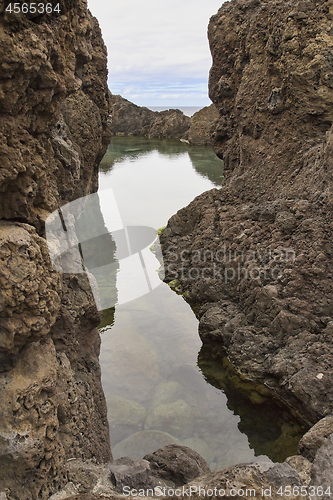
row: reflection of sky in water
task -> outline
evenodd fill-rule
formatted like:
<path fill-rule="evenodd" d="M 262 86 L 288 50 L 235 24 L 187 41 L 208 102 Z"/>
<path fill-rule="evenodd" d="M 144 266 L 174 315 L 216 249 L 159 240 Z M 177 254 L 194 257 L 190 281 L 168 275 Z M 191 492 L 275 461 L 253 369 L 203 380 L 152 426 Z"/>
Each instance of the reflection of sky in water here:
<path fill-rule="evenodd" d="M 162 282 L 156 289 L 142 297 L 126 304 L 116 307 L 115 322 L 111 329 L 103 329 L 101 354 L 102 380 L 107 399 L 113 457 L 128 456 L 139 458 L 171 442 L 181 443 L 194 449 L 204 456 L 212 468 L 222 468 L 238 462 L 258 460 L 254 451 L 250 448 L 246 434 L 241 433 L 238 427 L 241 418 L 228 409 L 226 394 L 208 383 L 196 365 L 201 343 L 198 333 L 198 322 L 188 304 Z M 208 148 L 189 147 L 175 141 L 150 141 L 146 139 L 115 137 L 103 162 L 100 177 L 100 191 L 112 187 L 123 224 L 127 226 L 137 225 L 150 226 L 157 229 L 165 225 L 170 217 L 199 194 L 216 186 L 210 179 L 221 179 L 221 162 L 216 164 L 212 150 Z M 117 286 L 121 289 L 132 284 L 122 280 L 121 271 L 117 275 Z M 102 206 L 105 216 L 108 210 L 108 204 L 103 202 Z"/>
<path fill-rule="evenodd" d="M 123 221 L 127 225 L 150 225 L 156 229 L 165 225 L 172 214 L 192 201 L 195 196 L 215 186 L 209 179 L 204 178 L 193 169 L 189 156 L 185 153 L 170 157 L 161 154 L 156 151 L 152 151 L 146 155 L 135 159 L 127 159 L 114 165 L 110 173 L 100 173 L 100 180 L 101 190 L 112 187 L 114 191 L 117 202 Z"/>

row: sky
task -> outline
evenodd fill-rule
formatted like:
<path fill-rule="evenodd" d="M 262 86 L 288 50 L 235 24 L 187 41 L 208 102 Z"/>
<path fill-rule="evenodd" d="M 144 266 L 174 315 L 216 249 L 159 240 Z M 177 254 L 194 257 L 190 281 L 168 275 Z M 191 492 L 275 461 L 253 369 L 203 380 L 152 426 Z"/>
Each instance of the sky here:
<path fill-rule="evenodd" d="M 194 106 L 203 107 L 211 103 L 208 97 L 208 76 L 211 63 L 211 57 L 207 37 L 207 28 L 209 19 L 221 6 L 224 0 L 88 0 L 88 6 L 93 15 L 99 20 L 104 40 L 108 49 L 109 87 L 113 94 L 119 94 L 140 106 L 162 106 L 167 107 Z"/>

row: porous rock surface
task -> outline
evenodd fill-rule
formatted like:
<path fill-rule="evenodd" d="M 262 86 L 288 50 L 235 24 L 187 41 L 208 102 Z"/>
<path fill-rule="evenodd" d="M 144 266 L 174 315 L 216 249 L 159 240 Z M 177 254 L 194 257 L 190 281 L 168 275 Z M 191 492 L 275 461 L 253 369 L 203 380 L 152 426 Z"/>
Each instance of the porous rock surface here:
<path fill-rule="evenodd" d="M 190 301 L 202 306 L 199 331 L 204 342 L 212 341 L 223 347 L 234 366 L 246 376 L 262 380 L 296 408 L 311 424 L 333 412 L 333 394 L 331 387 L 333 372 L 332 210 L 333 106 L 332 66 L 333 30 L 333 5 L 326 0 L 306 1 L 288 1 L 234 0 L 224 4 L 210 21 L 208 33 L 213 60 L 209 83 L 210 97 L 219 111 L 219 119 L 213 135 L 215 152 L 224 160 L 226 172 L 223 187 L 202 194 L 171 218 L 162 235 L 166 280 L 176 280 Z"/>
<path fill-rule="evenodd" d="M 49 214 L 65 203 L 97 190 L 98 164 L 108 144 L 109 92 L 106 83 L 106 51 L 97 22 L 91 15 L 84 0 L 66 0 L 60 3 L 62 12 L 42 15 L 30 15 L 5 12 L 8 2 L 2 3 L 0 15 L 1 48 L 0 53 L 0 138 L 1 158 L 0 183 L 0 495 L 11 500 L 46 499 L 69 481 L 66 460 L 80 457 L 102 462 L 111 459 L 105 400 L 101 385 L 98 359 L 100 340 L 96 327 L 100 319 L 86 275 L 64 275 L 54 269 L 51 263 L 44 234 L 44 223 Z"/>

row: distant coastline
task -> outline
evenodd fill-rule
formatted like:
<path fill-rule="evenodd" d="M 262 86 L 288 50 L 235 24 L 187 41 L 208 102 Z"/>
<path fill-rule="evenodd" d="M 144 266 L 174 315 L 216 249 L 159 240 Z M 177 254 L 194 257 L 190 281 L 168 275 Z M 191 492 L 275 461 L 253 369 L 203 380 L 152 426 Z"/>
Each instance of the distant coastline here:
<path fill-rule="evenodd" d="M 178 109 L 184 113 L 184 115 L 191 117 L 195 113 L 200 110 L 203 109 L 203 106 L 184 106 L 180 107 L 164 106 L 145 106 L 149 109 L 153 111 L 157 111 L 159 112 L 171 109 Z"/>

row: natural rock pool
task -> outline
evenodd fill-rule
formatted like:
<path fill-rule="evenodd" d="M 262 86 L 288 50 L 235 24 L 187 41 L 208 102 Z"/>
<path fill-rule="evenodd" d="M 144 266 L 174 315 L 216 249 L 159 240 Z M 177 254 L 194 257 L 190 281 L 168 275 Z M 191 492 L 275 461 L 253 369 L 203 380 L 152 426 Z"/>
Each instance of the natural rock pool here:
<path fill-rule="evenodd" d="M 219 469 L 235 463 L 258 460 L 282 461 L 296 452 L 298 441 L 306 429 L 302 422 L 286 408 L 274 402 L 269 394 L 263 397 L 264 389 L 240 380 L 216 346 L 203 346 L 198 334 L 198 322 L 190 306 L 166 284 L 162 282 L 159 286 L 140 298 L 116 306 L 114 320 L 112 311 L 105 311 L 101 327 L 102 337 L 101 355 L 102 381 L 107 400 L 113 458 L 124 456 L 139 458 L 167 444 L 180 443 L 193 448 L 205 458 L 212 469 Z M 158 229 L 165 226 L 170 216 L 187 204 L 197 195 L 222 183 L 222 163 L 210 148 L 193 146 L 171 140 L 152 140 L 134 137 L 113 137 L 101 165 L 100 191 L 112 188 L 122 220 L 128 226 L 149 226 Z M 123 287 L 121 273 L 117 274 L 117 287 Z"/>

